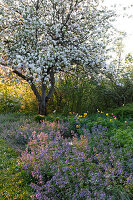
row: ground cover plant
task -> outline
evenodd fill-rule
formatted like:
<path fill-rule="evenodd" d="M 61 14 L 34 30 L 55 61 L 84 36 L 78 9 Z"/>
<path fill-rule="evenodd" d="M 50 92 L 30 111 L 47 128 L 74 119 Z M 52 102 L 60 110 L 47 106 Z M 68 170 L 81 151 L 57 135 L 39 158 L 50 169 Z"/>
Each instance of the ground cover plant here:
<path fill-rule="evenodd" d="M 132 199 L 133 195 L 132 187 L 133 188 L 132 176 L 133 162 L 132 151 L 133 137 L 132 124 L 130 120 L 124 121 L 120 121 L 114 113 L 109 114 L 98 110 L 95 115 L 89 115 L 87 112 L 79 115 L 75 113 L 71 113 L 67 116 L 62 116 L 57 114 L 53 114 L 46 117 L 41 116 L 37 122 L 35 120 L 37 117 L 19 114 L 3 114 L 0 116 L 1 130 L 0 130 L 2 137 L 9 141 L 11 145 L 17 149 L 22 154 L 19 157 L 18 162 L 11 172 L 16 169 L 20 170 L 20 175 L 17 180 L 24 179 L 22 183 L 26 184 L 25 192 L 31 186 L 34 191 L 34 194 L 28 193 L 31 199 L 111 199 Z M 9 190 L 7 195 L 13 198 L 20 199 L 14 194 L 17 189 L 15 186 L 14 193 Z M 5 185 L 9 186 L 9 179 L 5 181 Z M 28 172 L 28 176 L 24 176 Z"/>
<path fill-rule="evenodd" d="M 86 129 L 84 129 L 84 137 L 83 135 L 79 138 L 75 135 L 72 140 L 68 139 L 63 139 L 59 131 L 55 132 L 52 132 L 49 134 L 42 132 L 38 134 L 34 131 L 26 149 L 22 154 L 22 156 L 19 161 L 20 164 L 31 173 L 35 180 L 32 186 L 36 191 L 36 198 L 39 199 L 123 199 L 130 199 L 131 192 L 132 186 L 132 153 L 128 149 L 128 147 L 124 153 L 122 148 L 115 148 L 113 143 L 106 135 L 106 129 L 101 127 L 93 127 L 91 133 Z M 127 159 L 128 163 L 125 163 L 125 158 Z"/>
<path fill-rule="evenodd" d="M 70 115 L 67 119 L 69 124 L 62 124 L 62 127 L 58 122 L 58 129 L 55 122 L 46 123 L 44 120 L 48 118 L 42 118 L 42 123 L 38 125 L 43 128 L 39 131 L 34 127 L 34 131 L 31 136 L 26 151 L 22 153 L 22 157 L 20 159 L 20 163 L 31 173 L 35 180 L 34 184 L 32 186 L 36 191 L 36 198 L 41 199 L 98 199 L 130 199 L 132 194 L 132 153 L 133 135 L 132 128 L 129 121 L 120 122 L 115 115 L 104 114 L 103 112 L 98 110 L 98 114 L 89 118 L 85 112 L 83 115 L 77 115 L 74 113 L 70 113 Z M 67 137 L 70 133 L 69 128 L 71 131 L 71 137 Z M 55 119 L 61 120 L 61 117 L 56 117 Z M 61 126 L 64 131 L 61 131 Z M 80 172 L 83 170 L 83 174 Z M 50 119 L 53 120 L 52 116 Z"/>

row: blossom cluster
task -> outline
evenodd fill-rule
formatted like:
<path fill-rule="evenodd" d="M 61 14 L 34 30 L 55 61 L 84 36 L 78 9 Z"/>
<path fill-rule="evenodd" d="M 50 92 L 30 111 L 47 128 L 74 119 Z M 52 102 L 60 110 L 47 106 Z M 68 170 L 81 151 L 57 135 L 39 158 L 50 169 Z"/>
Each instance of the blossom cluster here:
<path fill-rule="evenodd" d="M 35 81 L 39 81 L 43 78 L 46 83 L 49 79 L 49 73 L 52 69 L 55 73 L 61 70 L 68 71 L 74 64 L 82 66 L 87 71 L 92 71 L 96 66 L 98 70 L 105 66 L 107 45 L 109 42 L 111 35 L 109 31 L 112 27 L 110 21 L 114 15 L 112 11 L 108 11 L 104 8 L 96 1 L 91 1 L 85 0 L 79 1 L 75 0 L 71 1 L 67 0 L 62 1 L 56 0 L 31 1 L 25 0 L 24 1 L 4 0 L 3 1 L 0 6 L 1 31 L 0 34 L 2 39 L 0 44 L 1 48 L 2 61 L 6 63 L 11 69 L 15 69 L 23 73 L 27 78 L 33 77 Z"/>

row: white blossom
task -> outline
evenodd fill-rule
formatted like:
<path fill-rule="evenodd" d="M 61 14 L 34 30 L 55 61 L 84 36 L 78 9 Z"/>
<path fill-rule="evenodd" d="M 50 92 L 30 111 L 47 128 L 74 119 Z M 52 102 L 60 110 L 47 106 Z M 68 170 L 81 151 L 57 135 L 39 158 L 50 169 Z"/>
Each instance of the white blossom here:
<path fill-rule="evenodd" d="M 73 65 L 82 66 L 86 71 L 103 69 L 101 68 L 106 65 L 106 59 L 109 41 L 112 35 L 111 30 L 113 31 L 110 21 L 113 17 L 113 13 L 100 6 L 99 0 L 92 1 L 84 0 L 80 1 L 74 0 L 73 1 L 67 0 L 60 1 L 60 0 L 22 0 L 4 0 L 0 9 L 0 35 L 2 39 L 0 43 L 1 49 L 1 54 L 5 53 L 7 57 L 7 62 L 12 69 L 20 70 L 22 67 L 22 73 L 27 76 L 33 76 L 35 82 L 36 81 L 41 80 L 44 76 L 46 81 L 48 81 L 48 75 L 52 69 L 55 73 L 61 71 L 59 70 L 69 71 Z M 37 1 L 39 3 L 37 9 Z"/>

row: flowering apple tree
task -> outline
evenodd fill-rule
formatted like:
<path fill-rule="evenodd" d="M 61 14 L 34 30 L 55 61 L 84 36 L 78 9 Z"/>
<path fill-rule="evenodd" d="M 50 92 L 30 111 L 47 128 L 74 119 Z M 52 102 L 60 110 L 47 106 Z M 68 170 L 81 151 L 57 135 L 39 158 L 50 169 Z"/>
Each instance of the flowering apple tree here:
<path fill-rule="evenodd" d="M 55 74 L 62 72 L 67 72 L 71 70 L 75 67 L 81 67 L 86 73 L 91 72 L 99 72 L 105 67 L 105 63 L 107 52 L 107 44 L 111 38 L 111 20 L 114 15 L 111 11 L 107 11 L 101 4 L 102 0 L 56 0 L 3 0 L 0 5 L 0 35 L 1 39 L 0 44 L 0 50 L 1 58 L 0 62 L 2 67 L 8 68 L 13 73 L 14 73 L 29 83 L 38 101 L 39 113 L 42 114 L 46 114 L 46 107 L 48 99 L 52 96 L 54 90 L 55 78 Z M 41 92 L 38 90 L 37 83 L 41 83 Z"/>

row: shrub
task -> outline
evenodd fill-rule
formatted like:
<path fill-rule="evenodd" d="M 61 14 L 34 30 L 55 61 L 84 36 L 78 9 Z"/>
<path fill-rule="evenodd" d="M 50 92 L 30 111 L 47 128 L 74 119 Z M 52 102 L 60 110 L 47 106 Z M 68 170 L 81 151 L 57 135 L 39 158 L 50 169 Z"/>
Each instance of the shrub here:
<path fill-rule="evenodd" d="M 114 109 L 114 113 L 118 116 L 120 116 L 118 117 L 122 120 L 125 119 L 129 119 L 127 118 L 132 119 L 133 119 L 133 103 L 129 104 L 128 104 L 124 106 Z"/>
<path fill-rule="evenodd" d="M 19 83 L 15 82 L 8 80 L 8 81 L 4 83 L 0 82 L 0 111 L 1 113 L 6 112 L 14 112 L 18 111 L 27 113 L 34 112 L 34 114 L 37 110 L 37 102 L 35 96 L 31 90 L 30 88 L 25 81 L 20 81 L 19 79 Z"/>
<path fill-rule="evenodd" d="M 45 116 L 43 115 L 36 115 L 34 118 L 35 121 L 40 122 L 44 120 L 45 120 Z"/>
<path fill-rule="evenodd" d="M 20 98 L 15 97 L 10 95 L 10 94 L 5 93 L 1 93 L 0 96 L 0 111 L 1 113 L 10 112 L 14 112 L 18 111 L 21 107 Z"/>
<path fill-rule="evenodd" d="M 114 136 L 113 135 L 112 139 L 116 146 L 127 148 L 130 150 L 133 150 L 133 131 L 130 127 L 124 130 L 120 129 L 116 129 Z"/>

